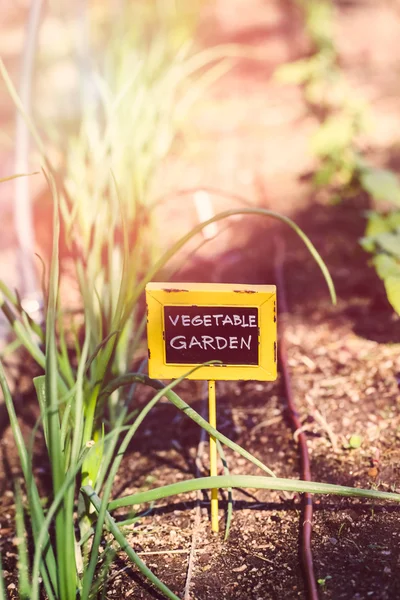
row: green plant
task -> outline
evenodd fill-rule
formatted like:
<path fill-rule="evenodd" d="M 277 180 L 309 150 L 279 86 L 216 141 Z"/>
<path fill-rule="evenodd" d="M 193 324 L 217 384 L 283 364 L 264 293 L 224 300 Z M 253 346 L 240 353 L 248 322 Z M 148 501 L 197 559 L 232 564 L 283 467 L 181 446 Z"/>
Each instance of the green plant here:
<path fill-rule="evenodd" d="M 57 183 L 53 195 L 57 194 L 64 241 L 73 263 L 85 312 L 72 315 L 61 305 L 56 316 L 60 344 L 57 358 L 59 371 L 58 386 L 61 391 L 71 390 L 75 384 L 75 372 L 70 363 L 69 354 L 73 349 L 80 360 L 83 350 L 88 358 L 85 374 L 91 383 L 127 370 L 141 340 L 146 322 L 138 304 L 143 276 L 157 263 L 160 256 L 153 224 L 155 205 L 152 201 L 151 188 L 156 171 L 172 148 L 178 136 L 185 133 L 184 123 L 190 109 L 205 89 L 231 67 L 232 59 L 243 54 L 243 49 L 235 45 L 227 45 L 196 52 L 189 41 L 198 2 L 184 8 L 181 2 L 164 4 L 155 2 L 139 2 L 140 26 L 132 20 L 138 16 L 127 6 L 120 21 L 106 28 L 107 52 L 89 75 L 97 94 L 97 102 L 85 106 L 78 130 L 64 134 L 57 144 L 64 159 L 57 171 L 51 162 L 48 152 L 33 121 L 26 114 L 1 60 L 0 68 L 11 96 L 27 123 L 48 171 Z M 86 417 L 83 438 L 87 442 L 92 439 L 101 440 L 103 406 L 98 406 L 97 398 L 100 387 L 96 385 L 83 390 Z M 87 482 L 95 483 L 104 447 L 100 444 L 96 454 L 85 462 L 83 472 Z M 118 392 L 106 401 L 110 427 L 118 423 L 124 410 Z M 25 331 L 16 325 L 20 343 L 22 337 L 41 366 L 45 365 L 45 354 L 36 348 Z M 77 334 L 84 320 L 87 326 L 85 344 L 82 349 Z M 10 302 L 15 304 L 19 301 L 8 291 L 3 290 Z M 47 123 L 45 129 L 56 142 L 58 137 Z M 71 408 L 67 402 L 64 424 L 66 428 Z"/>
<path fill-rule="evenodd" d="M 356 449 L 360 448 L 363 442 L 363 437 L 358 434 L 354 434 L 350 436 L 349 441 L 349 447 L 352 449 Z"/>
<path fill-rule="evenodd" d="M 355 99 L 353 91 L 349 90 L 338 62 L 338 51 L 335 45 L 333 29 L 335 11 L 331 0 L 295 0 L 303 11 L 305 28 L 314 50 L 309 57 L 284 65 L 277 70 L 276 75 L 282 82 L 303 85 L 305 98 L 314 113 L 319 114 L 320 124 L 311 141 L 311 149 L 320 162 L 319 167 L 314 176 L 314 182 L 317 187 L 333 187 L 336 192 L 335 199 L 351 196 L 363 191 L 377 204 L 382 203 L 387 213 L 376 210 L 367 212 L 368 221 L 365 235 L 361 242 L 363 248 L 374 255 L 372 262 L 378 275 L 383 281 L 388 299 L 396 313 L 400 315 L 400 221 L 398 208 L 400 204 L 400 183 L 396 174 L 390 170 L 378 168 L 370 164 L 362 154 L 358 142 L 359 135 L 366 130 L 366 104 L 360 99 Z"/>
<path fill-rule="evenodd" d="M 304 27 L 312 48 L 309 56 L 294 62 L 283 65 L 276 70 L 276 78 L 282 82 L 302 85 L 305 100 L 311 111 L 319 119 L 319 126 L 311 140 L 311 150 L 319 161 L 319 166 L 314 176 L 314 184 L 319 187 L 331 185 L 345 191 L 358 175 L 360 160 L 357 142 L 359 135 L 366 130 L 366 106 L 362 100 L 354 97 L 354 91 L 349 89 L 338 61 L 338 51 L 335 44 L 334 27 L 335 10 L 332 0 L 295 0 L 303 13 Z"/>
<path fill-rule="evenodd" d="M 337 64 L 337 51 L 335 46 L 333 33 L 334 13 L 333 3 L 329 0 L 295 0 L 303 15 L 305 31 L 309 38 L 313 51 L 308 57 L 283 65 L 277 69 L 276 76 L 281 82 L 302 85 L 304 90 L 306 100 L 314 107 L 320 108 L 330 106 L 334 100 L 327 90 L 328 85 L 333 86 L 336 92 L 338 91 L 336 86 L 340 84 L 340 71 Z"/>
<path fill-rule="evenodd" d="M 327 581 L 328 581 L 333 578 L 329 575 L 328 575 L 323 578 L 318 579 L 317 581 L 318 585 L 320 585 L 322 589 L 326 589 L 326 585 Z"/>
<path fill-rule="evenodd" d="M 124 267 L 115 312 L 108 328 L 110 332 L 90 354 L 91 326 L 90 305 L 85 294 L 83 300 L 85 310 L 84 337 L 82 344 L 75 332 L 77 362 L 75 366 L 67 347 L 67 335 L 58 303 L 59 287 L 58 239 L 59 227 L 58 195 L 54 181 L 50 175 L 47 180 L 54 196 L 54 232 L 53 253 L 46 298 L 46 328 L 42 329 L 30 320 L 14 294 L 3 285 L 1 307 L 18 339 L 46 373 L 34 380 L 40 409 L 40 418 L 28 445 L 24 442 L 3 371 L 0 371 L 0 382 L 18 449 L 25 483 L 35 551 L 31 575 L 31 598 L 36 599 L 39 593 L 39 571 L 49 598 L 74 599 L 77 593 L 83 598 L 89 598 L 92 588 L 98 587 L 95 577 L 98 560 L 98 548 L 103 532 L 106 515 L 105 511 L 114 477 L 129 441 L 150 409 L 155 406 L 160 397 L 180 381 L 175 381 L 157 394 L 141 412 L 128 415 L 129 405 L 120 397 L 119 411 L 114 421 L 101 429 L 96 441 L 94 436 L 99 429 L 95 420 L 104 419 L 105 401 L 110 398 L 127 383 L 127 376 L 113 378 L 112 364 L 114 351 L 126 323 L 147 283 L 183 244 L 211 222 L 240 213 L 266 215 L 283 220 L 299 233 L 323 270 L 333 295 L 333 286 L 325 267 L 309 240 L 289 219 L 261 209 L 251 209 L 227 211 L 202 224 L 186 235 L 145 274 L 131 296 L 127 292 L 128 271 Z M 42 426 L 52 474 L 52 502 L 44 512 L 38 490 L 31 468 L 34 434 L 38 426 Z M 90 485 L 98 492 L 103 491 L 103 507 L 97 520 L 94 541 L 89 545 L 93 523 L 93 515 L 81 495 L 78 504 L 78 522 L 75 521 L 77 484 Z M 173 395 L 173 402 L 189 417 L 194 419 L 218 439 L 262 468 L 271 476 L 271 471 L 248 453 L 211 428 L 208 423 Z M 152 381 L 142 375 L 129 376 L 128 383 L 143 382 L 152 386 Z M 47 533 L 54 519 L 54 546 Z M 125 265 L 129 259 L 128 249 L 125 245 Z M 77 540 L 75 533 L 76 523 L 81 529 Z M 122 432 L 126 432 L 121 446 L 119 440 Z M 161 583 L 154 579 L 155 584 L 165 591 Z M 104 578 L 106 570 L 100 570 Z"/>
<path fill-rule="evenodd" d="M 400 211 L 394 210 L 385 215 L 375 211 L 367 212 L 368 220 L 365 237 L 360 240 L 362 247 L 368 252 L 373 254 L 372 263 L 379 277 L 383 281 L 388 299 L 394 310 L 398 314 L 400 314 Z"/>

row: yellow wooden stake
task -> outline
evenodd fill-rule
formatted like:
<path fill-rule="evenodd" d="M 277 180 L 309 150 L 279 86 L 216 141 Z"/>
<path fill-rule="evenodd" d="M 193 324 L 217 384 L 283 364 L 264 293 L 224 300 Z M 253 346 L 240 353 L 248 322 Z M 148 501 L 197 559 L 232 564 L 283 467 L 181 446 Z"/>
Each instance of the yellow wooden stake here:
<path fill-rule="evenodd" d="M 209 398 L 209 422 L 212 427 L 216 428 L 216 400 L 215 381 L 209 380 L 208 384 Z M 218 513 L 218 489 L 211 489 L 211 523 L 212 531 L 217 532 L 219 531 Z M 210 436 L 210 476 L 217 476 L 217 449 L 215 436 Z"/>

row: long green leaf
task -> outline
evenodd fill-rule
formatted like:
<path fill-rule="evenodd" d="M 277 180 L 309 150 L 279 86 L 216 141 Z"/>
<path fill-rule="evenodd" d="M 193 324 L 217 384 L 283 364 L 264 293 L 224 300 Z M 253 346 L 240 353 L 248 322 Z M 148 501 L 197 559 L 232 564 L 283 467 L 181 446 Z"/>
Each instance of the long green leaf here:
<path fill-rule="evenodd" d="M 33 381 L 36 393 L 43 422 L 43 427 L 46 444 L 48 446 L 49 435 L 48 432 L 48 413 L 46 401 L 46 383 L 44 374 L 34 378 Z"/>
<path fill-rule="evenodd" d="M 54 496 L 56 496 L 62 487 L 65 475 L 65 457 L 61 446 L 59 405 L 58 396 L 58 375 L 56 333 L 57 304 L 59 285 L 59 258 L 58 245 L 60 225 L 58 212 L 59 208 L 58 195 L 54 180 L 51 175 L 45 174 L 54 200 L 53 219 L 53 243 L 50 273 L 48 306 L 46 324 L 46 360 L 45 377 L 46 401 L 50 409 L 48 416 L 48 428 L 49 450 L 52 472 Z M 60 600 L 73 600 L 76 595 L 76 580 L 73 511 L 73 489 L 72 496 L 67 494 L 61 507 L 56 516 L 56 545 Z"/>
<path fill-rule="evenodd" d="M 77 461 L 81 451 L 82 446 L 84 423 L 84 389 L 85 373 L 87 369 L 87 358 L 89 349 L 90 337 L 90 329 L 89 325 L 86 325 L 86 333 L 81 356 L 79 362 L 76 381 L 76 393 L 74 399 L 73 413 L 74 415 L 74 430 L 72 436 L 71 465 L 73 468 Z"/>
<path fill-rule="evenodd" d="M 138 298 L 144 290 L 146 285 L 188 241 L 210 224 L 237 215 L 256 215 L 273 218 L 287 225 L 294 230 L 304 243 L 312 256 L 318 265 L 325 279 L 333 303 L 336 303 L 336 294 L 333 282 L 328 270 L 320 255 L 308 237 L 299 227 L 299 226 L 288 217 L 267 209 L 259 208 L 242 208 L 227 210 L 222 212 L 194 227 L 190 232 L 185 235 L 166 252 L 146 274 L 142 281 L 138 284 L 134 293 L 126 305 L 123 322 L 127 320 Z"/>
<path fill-rule="evenodd" d="M 34 172 L 30 173 L 22 174 L 17 174 L 2 178 L 0 178 L 0 184 L 14 179 L 22 177 L 26 177 L 34 175 L 39 174 L 39 172 Z"/>
<path fill-rule="evenodd" d="M 112 511 L 125 506 L 132 506 L 162 499 L 182 493 L 186 493 L 198 490 L 204 490 L 222 488 L 248 488 L 305 493 L 337 495 L 349 497 L 391 501 L 396 503 L 400 503 L 400 494 L 376 490 L 359 488 L 316 482 L 309 482 L 291 479 L 244 475 L 233 475 L 229 476 L 221 476 L 207 477 L 183 481 L 123 497 L 109 503 L 108 510 Z M 90 493 L 87 489 L 85 493 Z"/>

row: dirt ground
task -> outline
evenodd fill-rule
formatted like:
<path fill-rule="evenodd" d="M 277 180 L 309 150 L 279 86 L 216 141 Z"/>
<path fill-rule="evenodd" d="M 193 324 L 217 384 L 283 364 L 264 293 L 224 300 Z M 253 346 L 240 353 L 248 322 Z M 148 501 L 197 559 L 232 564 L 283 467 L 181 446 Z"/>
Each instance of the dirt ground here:
<path fill-rule="evenodd" d="M 338 306 L 332 307 L 320 272 L 299 240 L 276 224 L 255 218 L 238 219 L 224 235 L 207 245 L 202 255 L 175 276 L 182 280 L 275 283 L 274 262 L 276 238 L 285 240 L 285 276 L 289 309 L 285 324 L 291 374 L 301 419 L 307 432 L 313 480 L 399 492 L 400 446 L 400 321 L 393 314 L 380 283 L 357 242 L 363 234 L 367 198 L 359 197 L 334 206 L 326 193 L 314 194 L 308 175 L 316 166 L 308 148 L 309 139 L 317 120 L 307 112 L 298 88 L 283 88 L 273 78 L 274 67 L 307 51 L 299 14 L 290 1 L 218 0 L 204 16 L 199 35 L 205 44 L 240 41 L 260 50 L 262 61 L 242 63 L 219 83 L 194 123 L 198 141 L 159 175 L 168 191 L 180 180 L 180 187 L 211 186 L 242 194 L 254 204 L 288 213 L 312 239 L 329 267 L 338 295 Z M 222 541 L 227 496 L 220 494 L 221 533 L 215 536 L 209 528 L 209 494 L 188 494 L 168 502 L 158 502 L 129 532 L 130 542 L 154 572 L 181 598 L 197 600 L 231 599 L 286 600 L 307 598 L 299 554 L 300 498 L 272 492 L 251 490 L 234 492 L 234 513 L 230 538 Z M 327 497 L 316 497 L 312 544 L 315 569 L 321 600 L 392 600 L 400 597 L 400 508 L 389 504 Z M 398 165 L 400 99 L 397 75 L 400 65 L 400 15 L 394 2 L 340 1 L 337 5 L 336 33 L 342 66 L 354 91 L 369 100 L 375 127 L 365 139 L 365 150 L 376 164 Z M 284 391 L 280 380 L 272 384 L 252 382 L 218 384 L 218 429 L 258 457 L 281 477 L 299 478 L 299 452 L 286 415 Z M 188 478 L 196 475 L 196 455 L 203 474 L 208 474 L 207 445 L 200 446 L 200 430 L 165 401 L 147 418 L 124 460 L 114 490 L 116 496 Z M 10 598 L 17 598 L 13 576 L 16 556 L 12 540 L 13 495 L 8 486 L 9 473 L 18 469 L 9 429 L 4 428 L 0 445 L 3 468 L 1 481 L 0 540 Z M 159 598 L 119 554 L 105 597 L 139 599 Z M 165 245 L 197 220 L 189 202 L 167 202 L 160 217 L 172 224 L 162 234 Z M 179 390 L 199 413 L 206 409 L 203 385 L 186 381 Z M 255 467 L 227 450 L 228 465 L 234 474 L 259 474 Z M 29 401 L 19 412 L 27 432 L 35 416 Z M 35 475 L 46 481 L 49 469 L 38 460 Z M 349 441 L 354 434 L 362 437 L 360 448 L 350 448 Z M 214 198 L 215 211 L 227 207 L 227 200 Z M 192 571 L 188 583 L 188 564 Z"/>

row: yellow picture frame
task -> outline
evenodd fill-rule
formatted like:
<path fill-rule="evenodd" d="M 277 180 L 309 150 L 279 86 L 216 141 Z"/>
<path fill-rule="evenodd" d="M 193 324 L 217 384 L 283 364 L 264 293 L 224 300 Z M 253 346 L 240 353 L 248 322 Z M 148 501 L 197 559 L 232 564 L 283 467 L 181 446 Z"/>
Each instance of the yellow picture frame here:
<path fill-rule="evenodd" d="M 207 365 L 187 376 L 188 379 L 201 380 L 239 380 L 274 381 L 277 376 L 277 364 L 276 287 L 271 285 L 221 284 L 151 282 L 146 287 L 147 325 L 149 367 L 149 376 L 158 379 L 174 379 L 183 375 L 197 364 L 192 362 L 175 364 L 166 360 L 166 341 L 164 317 L 165 312 L 164 307 L 171 309 L 178 307 L 220 308 L 240 307 L 257 309 L 258 319 L 258 364 L 235 364 Z"/>

